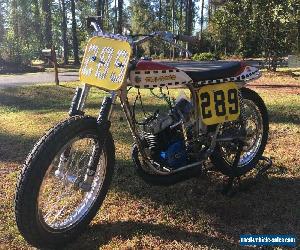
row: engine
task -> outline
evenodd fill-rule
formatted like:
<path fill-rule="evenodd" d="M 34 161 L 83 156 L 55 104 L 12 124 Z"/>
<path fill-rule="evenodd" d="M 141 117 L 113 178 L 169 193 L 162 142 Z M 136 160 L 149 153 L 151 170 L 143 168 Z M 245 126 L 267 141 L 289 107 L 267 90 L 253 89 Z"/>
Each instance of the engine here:
<path fill-rule="evenodd" d="M 193 107 L 191 103 L 185 98 L 180 98 L 176 103 L 173 109 L 166 113 L 158 113 L 152 117 L 147 119 L 147 121 L 144 125 L 144 129 L 143 138 L 144 145 L 148 150 L 153 160 L 169 168 L 175 169 L 187 165 L 189 160 L 185 145 L 184 137 L 182 127 L 182 122 L 186 123 L 190 121 L 190 118 Z"/>

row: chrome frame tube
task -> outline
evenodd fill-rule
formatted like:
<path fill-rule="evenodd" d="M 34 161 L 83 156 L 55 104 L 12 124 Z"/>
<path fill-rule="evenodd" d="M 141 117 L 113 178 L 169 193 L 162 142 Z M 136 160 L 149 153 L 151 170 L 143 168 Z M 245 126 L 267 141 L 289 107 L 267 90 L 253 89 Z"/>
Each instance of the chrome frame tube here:
<path fill-rule="evenodd" d="M 195 107 L 194 112 L 194 118 L 196 122 L 195 135 L 196 136 L 200 135 L 202 133 L 206 133 L 207 127 L 202 121 L 200 112 L 200 108 L 199 107 L 200 103 L 197 92 L 197 89 L 194 88 L 191 83 L 186 86 L 188 87 L 190 91 L 192 96 L 193 106 Z"/>
<path fill-rule="evenodd" d="M 119 94 L 120 102 L 127 120 L 130 129 L 135 142 L 143 159 L 147 164 L 151 170 L 160 175 L 168 175 L 172 173 L 172 172 L 167 170 L 163 171 L 160 170 L 154 167 L 151 161 L 144 151 L 142 146 L 141 143 L 140 138 L 136 130 L 136 127 L 133 121 L 132 117 L 133 117 L 128 100 L 127 93 L 126 85 L 120 89 Z"/>

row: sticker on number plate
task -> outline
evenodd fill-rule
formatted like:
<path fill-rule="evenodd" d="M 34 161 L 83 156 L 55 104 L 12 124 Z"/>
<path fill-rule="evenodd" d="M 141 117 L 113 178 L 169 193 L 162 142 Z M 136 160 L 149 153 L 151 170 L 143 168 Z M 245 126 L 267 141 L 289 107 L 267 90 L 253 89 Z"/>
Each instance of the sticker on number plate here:
<path fill-rule="evenodd" d="M 104 37 L 92 37 L 89 41 L 86 48 L 80 71 L 80 81 L 106 90 L 118 90 L 122 85 L 125 79 L 130 57 L 132 50 L 130 44 L 127 42 Z"/>
<path fill-rule="evenodd" d="M 234 83 L 222 83 L 224 84 L 210 85 L 201 88 L 198 93 L 200 105 L 199 105 L 202 118 L 203 122 L 207 125 L 211 125 L 225 122 L 230 121 L 237 120 L 239 116 L 240 112 L 240 107 L 238 91 L 237 85 Z"/>

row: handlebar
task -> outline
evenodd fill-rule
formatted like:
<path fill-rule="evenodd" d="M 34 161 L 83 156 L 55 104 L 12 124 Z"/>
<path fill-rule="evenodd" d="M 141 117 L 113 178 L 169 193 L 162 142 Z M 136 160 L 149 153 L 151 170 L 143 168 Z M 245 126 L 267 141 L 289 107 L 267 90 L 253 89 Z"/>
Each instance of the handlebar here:
<path fill-rule="evenodd" d="M 173 33 L 166 31 L 158 31 L 150 34 L 138 34 L 130 36 L 128 36 L 132 38 L 135 37 L 142 36 L 144 37 L 136 41 L 131 41 L 131 45 L 137 46 L 155 37 L 160 38 L 160 39 L 165 41 L 177 48 L 181 50 L 186 52 L 190 56 L 193 54 L 185 48 L 175 42 L 175 40 L 179 40 L 185 42 L 192 43 L 196 43 L 200 41 L 195 37 L 186 35 L 174 35 Z M 94 35 L 104 34 L 100 26 L 100 18 L 102 17 L 96 16 L 91 16 L 87 18 L 86 19 L 86 23 L 88 28 L 93 28 L 94 30 Z"/>
<path fill-rule="evenodd" d="M 184 42 L 193 43 L 191 44 L 195 43 L 198 43 L 200 41 L 197 37 L 193 36 L 183 35 L 178 35 L 174 37 L 176 38 L 174 39 L 179 40 Z"/>

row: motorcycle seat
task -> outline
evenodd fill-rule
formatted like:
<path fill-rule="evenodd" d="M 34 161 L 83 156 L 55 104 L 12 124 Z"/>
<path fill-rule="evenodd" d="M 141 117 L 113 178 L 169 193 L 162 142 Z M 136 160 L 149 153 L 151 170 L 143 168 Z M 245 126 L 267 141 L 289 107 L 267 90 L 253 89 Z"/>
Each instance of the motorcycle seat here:
<path fill-rule="evenodd" d="M 227 78 L 236 76 L 243 72 L 245 65 L 243 62 L 231 61 L 207 61 L 203 62 L 187 61 L 181 62 L 163 62 L 164 64 L 178 69 L 185 72 L 194 82 L 209 80 L 213 80 Z"/>

